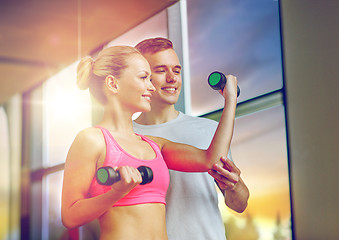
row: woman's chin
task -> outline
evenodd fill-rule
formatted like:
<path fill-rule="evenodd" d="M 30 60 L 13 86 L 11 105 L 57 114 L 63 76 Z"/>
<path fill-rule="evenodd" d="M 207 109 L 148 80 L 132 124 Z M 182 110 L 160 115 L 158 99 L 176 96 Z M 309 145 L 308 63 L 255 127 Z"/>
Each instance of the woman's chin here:
<path fill-rule="evenodd" d="M 150 112 L 151 110 L 151 106 L 149 105 L 150 106 L 145 106 L 139 109 L 137 112 Z"/>

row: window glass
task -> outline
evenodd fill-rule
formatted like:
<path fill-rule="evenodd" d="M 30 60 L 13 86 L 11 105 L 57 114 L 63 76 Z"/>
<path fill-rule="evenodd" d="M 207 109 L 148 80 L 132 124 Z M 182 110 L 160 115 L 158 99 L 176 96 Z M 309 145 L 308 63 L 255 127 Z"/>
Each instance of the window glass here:
<path fill-rule="evenodd" d="M 30 234 L 30 238 L 28 239 L 44 239 L 40 237 L 43 235 L 42 234 L 42 230 L 41 226 L 42 224 L 43 198 L 44 196 L 42 192 L 42 181 L 35 181 L 30 183 L 31 196 L 29 200 L 30 202 L 29 222 L 30 228 L 29 232 Z M 25 228 L 24 233 L 26 233 L 29 231 Z"/>
<path fill-rule="evenodd" d="M 92 120 L 91 113 L 92 109 L 89 91 L 83 91 L 76 87 L 76 69 L 78 62 L 76 62 L 65 69 L 45 82 L 43 88 L 43 102 L 44 106 L 43 111 L 44 121 L 43 128 L 43 144 L 44 166 L 47 167 L 65 162 L 68 150 L 76 135 L 81 130 L 91 126 Z"/>
<path fill-rule="evenodd" d="M 22 97 L 18 94 L 14 96 L 2 106 L 0 106 L 0 164 L 1 162 L 0 174 L 0 239 L 20 239 L 20 223 L 23 211 L 21 203 L 22 199 L 22 193 L 20 188 L 23 184 L 21 183 L 22 177 L 21 173 L 22 155 L 22 114 Z"/>
<path fill-rule="evenodd" d="M 10 171 L 9 150 L 9 132 L 8 127 L 7 116 L 5 112 L 3 107 L 0 107 L 0 160 L 1 164 L 0 173 L 0 219 L 1 223 L 0 232 L 0 239 L 7 239 L 9 236 L 9 221 L 10 211 L 9 213 L 10 207 L 10 174 L 9 176 Z"/>
<path fill-rule="evenodd" d="M 24 96 L 23 102 L 25 103 L 23 108 L 24 116 L 23 125 L 24 123 L 23 132 L 27 131 L 28 136 L 29 134 L 29 139 L 23 139 L 23 144 L 27 146 L 30 159 L 29 164 L 32 170 L 36 170 L 42 168 L 43 164 L 43 159 L 42 154 L 43 150 L 44 152 L 42 134 L 43 136 L 43 110 L 44 104 L 42 95 L 43 87 L 44 86 L 40 85 L 30 91 L 26 92 Z"/>
<path fill-rule="evenodd" d="M 226 208 L 224 204 L 220 205 L 222 209 L 228 240 L 243 239 L 291 239 L 291 217 L 289 191 L 289 184 L 287 154 L 284 108 L 282 105 L 236 119 L 234 135 L 231 148 L 233 159 L 236 164 L 241 170 L 242 176 L 250 191 L 249 205 L 243 214 L 236 214 Z"/>
<path fill-rule="evenodd" d="M 232 74 L 237 76 L 241 91 L 239 102 L 282 88 L 282 77 L 281 54 L 278 1 L 256 0 L 258 1 L 248 0 L 237 1 L 235 0 L 226 1 L 216 0 L 211 1 L 199 0 L 187 0 L 188 30 L 190 65 L 191 87 L 192 115 L 201 115 L 219 109 L 223 107 L 223 99 L 210 88 L 207 83 L 207 78 L 210 73 L 214 71 L 220 71 L 226 74 Z"/>
<path fill-rule="evenodd" d="M 43 190 L 44 201 L 43 202 L 42 230 L 42 239 L 63 239 L 62 236 L 67 236 L 67 232 L 66 228 L 62 225 L 61 218 L 61 198 L 63 175 L 63 171 L 59 171 L 52 174 L 47 175 L 44 179 Z"/>

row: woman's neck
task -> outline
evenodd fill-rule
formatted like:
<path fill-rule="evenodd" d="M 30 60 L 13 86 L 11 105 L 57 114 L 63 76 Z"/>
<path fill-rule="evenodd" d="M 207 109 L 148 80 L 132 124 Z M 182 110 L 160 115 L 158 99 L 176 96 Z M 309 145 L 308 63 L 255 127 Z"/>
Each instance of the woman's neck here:
<path fill-rule="evenodd" d="M 132 116 L 133 114 L 125 110 L 118 111 L 119 108 L 108 108 L 106 107 L 104 111 L 103 117 L 102 120 L 99 124 L 99 125 L 104 127 L 111 131 L 116 132 L 122 132 L 128 134 L 134 134 L 132 122 Z"/>

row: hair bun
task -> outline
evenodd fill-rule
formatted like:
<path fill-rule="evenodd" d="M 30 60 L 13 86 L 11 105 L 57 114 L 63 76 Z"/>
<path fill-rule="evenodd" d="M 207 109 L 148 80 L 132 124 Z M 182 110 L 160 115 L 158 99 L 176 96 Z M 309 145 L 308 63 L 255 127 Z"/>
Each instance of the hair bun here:
<path fill-rule="evenodd" d="M 94 62 L 93 58 L 92 58 L 88 56 L 81 59 L 77 68 L 77 85 L 81 90 L 85 90 L 89 88 L 90 78 L 91 78 L 92 70 Z"/>

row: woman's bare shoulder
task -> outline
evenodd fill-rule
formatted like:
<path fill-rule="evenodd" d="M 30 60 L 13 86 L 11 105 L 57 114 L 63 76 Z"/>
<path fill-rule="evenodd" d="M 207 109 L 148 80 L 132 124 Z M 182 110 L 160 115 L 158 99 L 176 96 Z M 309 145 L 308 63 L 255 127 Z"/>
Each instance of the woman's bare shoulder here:
<path fill-rule="evenodd" d="M 81 145 L 83 147 L 89 147 L 93 149 L 103 149 L 101 148 L 105 147 L 105 141 L 102 133 L 100 129 L 98 128 L 93 127 L 89 127 L 80 131 L 77 135 L 74 141 L 74 143 Z"/>

